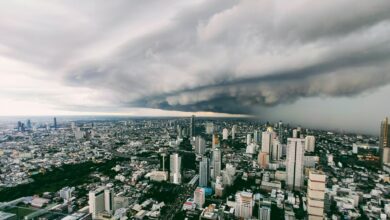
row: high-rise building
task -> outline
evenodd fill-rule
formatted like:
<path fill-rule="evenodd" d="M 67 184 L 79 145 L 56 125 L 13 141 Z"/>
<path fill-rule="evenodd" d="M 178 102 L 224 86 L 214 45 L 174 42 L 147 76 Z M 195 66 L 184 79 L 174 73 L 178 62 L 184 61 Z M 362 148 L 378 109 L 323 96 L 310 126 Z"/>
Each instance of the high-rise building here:
<path fill-rule="evenodd" d="M 170 182 L 174 183 L 175 184 L 181 184 L 181 157 L 176 153 L 171 155 L 170 156 Z"/>
<path fill-rule="evenodd" d="M 298 138 L 298 130 L 297 129 L 293 129 L 292 134 L 293 132 L 292 137 L 294 138 Z"/>
<path fill-rule="evenodd" d="M 207 187 L 208 185 L 209 180 L 210 176 L 209 159 L 207 157 L 203 157 L 201 161 L 200 160 L 199 169 L 199 186 L 202 187 Z"/>
<path fill-rule="evenodd" d="M 204 139 L 200 136 L 196 136 L 195 141 L 195 153 L 198 155 L 203 155 L 205 153 L 206 143 Z"/>
<path fill-rule="evenodd" d="M 259 143 L 259 131 L 256 130 L 254 131 L 253 142 L 257 144 Z"/>
<path fill-rule="evenodd" d="M 104 192 L 104 197 L 105 211 L 108 213 L 112 214 L 113 210 L 113 202 L 114 194 L 112 190 L 113 189 L 105 189 Z"/>
<path fill-rule="evenodd" d="M 313 136 L 306 136 L 305 139 L 305 151 L 310 152 L 314 152 L 315 146 L 315 137 Z"/>
<path fill-rule="evenodd" d="M 227 128 L 224 128 L 223 131 L 223 140 L 227 140 L 228 138 L 229 132 Z"/>
<path fill-rule="evenodd" d="M 55 116 L 54 118 L 54 128 L 56 131 L 57 127 L 57 121 Z"/>
<path fill-rule="evenodd" d="M 213 169 L 212 178 L 214 179 L 218 176 L 220 176 L 221 172 L 221 150 L 218 148 L 214 148 L 216 149 L 213 149 L 212 163 Z"/>
<path fill-rule="evenodd" d="M 213 149 L 216 148 L 220 147 L 220 144 L 218 134 L 214 133 L 212 137 L 212 147 Z"/>
<path fill-rule="evenodd" d="M 27 128 L 30 129 L 32 128 L 31 121 L 29 118 L 27 121 Z"/>
<path fill-rule="evenodd" d="M 96 219 L 97 215 L 103 211 L 105 210 L 105 205 L 104 198 L 105 200 L 104 192 L 104 188 L 100 188 L 92 192 L 91 190 L 89 193 L 89 213 L 91 213 L 93 219 Z"/>
<path fill-rule="evenodd" d="M 205 202 L 205 189 L 201 187 L 197 187 L 194 192 L 194 202 L 197 206 L 197 207 L 201 209 L 203 206 Z"/>
<path fill-rule="evenodd" d="M 237 125 L 233 125 L 232 130 L 232 139 L 235 139 L 236 138 L 237 130 Z"/>
<path fill-rule="evenodd" d="M 390 163 L 390 127 L 387 116 L 381 123 L 380 133 L 379 142 L 380 154 L 382 166 L 384 164 Z"/>
<path fill-rule="evenodd" d="M 286 160 L 287 176 L 287 185 L 289 189 L 293 190 L 297 190 L 302 187 L 303 181 L 303 176 L 304 154 L 304 149 L 305 139 L 295 138 L 288 138 L 287 143 L 287 156 Z"/>
<path fill-rule="evenodd" d="M 269 153 L 265 152 L 259 152 L 258 157 L 258 161 L 260 168 L 264 169 L 268 168 L 269 164 Z"/>
<path fill-rule="evenodd" d="M 191 138 L 195 136 L 195 115 L 192 115 L 190 119 L 190 136 Z"/>
<path fill-rule="evenodd" d="M 251 134 L 247 134 L 246 144 L 248 145 L 252 143 L 252 139 Z"/>
<path fill-rule="evenodd" d="M 309 173 L 309 177 L 307 191 L 307 208 L 309 220 L 322 220 L 324 217 L 324 203 L 325 193 L 326 175 L 321 171 L 310 171 Z"/>
<path fill-rule="evenodd" d="M 261 145 L 262 143 L 261 150 L 263 152 L 270 153 L 272 144 L 272 133 L 268 130 L 264 132 L 262 132 L 262 141 Z"/>
<path fill-rule="evenodd" d="M 214 130 L 214 124 L 211 122 L 207 122 L 205 127 L 207 127 L 205 129 L 207 134 L 213 134 Z"/>
<path fill-rule="evenodd" d="M 284 140 L 284 132 L 283 123 L 281 120 L 278 124 L 278 134 L 280 143 L 284 144 L 285 143 Z"/>
<path fill-rule="evenodd" d="M 235 210 L 235 216 L 239 218 L 245 219 L 249 219 L 252 217 L 253 207 L 254 205 L 253 194 L 249 192 L 241 191 L 242 192 L 237 192 L 235 196 L 236 203 Z"/>
<path fill-rule="evenodd" d="M 270 200 L 268 199 L 261 199 L 260 202 L 258 212 L 258 219 L 261 220 L 270 220 L 271 218 L 271 204 L 272 204 Z"/>
<path fill-rule="evenodd" d="M 272 143 L 272 147 L 271 158 L 269 158 L 273 161 L 280 160 L 280 159 L 282 156 L 282 145 L 278 139 L 273 139 Z"/>

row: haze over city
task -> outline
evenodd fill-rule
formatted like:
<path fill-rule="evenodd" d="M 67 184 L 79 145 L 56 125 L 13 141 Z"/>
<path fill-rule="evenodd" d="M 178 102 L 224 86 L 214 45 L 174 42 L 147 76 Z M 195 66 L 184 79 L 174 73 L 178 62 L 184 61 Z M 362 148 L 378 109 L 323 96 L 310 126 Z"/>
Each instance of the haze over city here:
<path fill-rule="evenodd" d="M 369 1 L 344 0 L 310 3 L 304 0 L 292 1 L 229 1 L 50 1 L 5 1 L 0 3 L 0 103 L 8 103 L 0 109 L 0 115 L 111 114 L 146 115 L 189 115 L 197 111 L 198 115 L 223 113 L 253 115 L 265 120 L 283 120 L 315 126 L 335 128 L 372 133 L 380 131 L 377 124 L 388 112 L 386 98 L 390 91 L 389 57 L 390 51 L 390 4 L 387 0 Z"/>

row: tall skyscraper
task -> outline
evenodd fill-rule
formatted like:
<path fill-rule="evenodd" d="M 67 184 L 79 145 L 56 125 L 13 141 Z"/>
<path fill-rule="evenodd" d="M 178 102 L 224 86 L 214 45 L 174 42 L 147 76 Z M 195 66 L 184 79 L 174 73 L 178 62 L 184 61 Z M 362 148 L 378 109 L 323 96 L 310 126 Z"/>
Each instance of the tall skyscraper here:
<path fill-rule="evenodd" d="M 256 130 L 254 131 L 253 142 L 257 144 L 259 143 L 259 131 Z"/>
<path fill-rule="evenodd" d="M 195 136 L 195 115 L 192 115 L 191 119 L 190 117 L 190 136 L 191 138 Z"/>
<path fill-rule="evenodd" d="M 286 163 L 287 173 L 287 185 L 289 189 L 293 190 L 297 190 L 302 187 L 303 181 L 303 176 L 304 154 L 304 147 L 305 141 L 304 139 L 294 138 L 288 138 L 287 143 L 287 159 Z"/>
<path fill-rule="evenodd" d="M 279 160 L 282 156 L 282 145 L 278 139 L 273 139 L 272 144 L 271 159 L 272 161 Z"/>
<path fill-rule="evenodd" d="M 220 146 L 218 134 L 214 133 L 212 137 L 212 147 L 213 149 L 219 147 Z"/>
<path fill-rule="evenodd" d="M 112 190 L 113 189 L 105 189 L 104 192 L 104 197 L 105 211 L 111 214 L 112 214 L 113 210 L 113 204 L 114 194 Z"/>
<path fill-rule="evenodd" d="M 233 125 L 232 130 L 232 139 L 235 139 L 236 138 L 237 130 L 237 125 Z"/>
<path fill-rule="evenodd" d="M 201 187 L 197 187 L 194 192 L 194 202 L 197 206 L 198 208 L 202 208 L 205 202 L 205 189 Z"/>
<path fill-rule="evenodd" d="M 315 146 L 315 137 L 313 136 L 306 136 L 305 139 L 305 151 L 310 152 L 314 152 Z"/>
<path fill-rule="evenodd" d="M 205 129 L 207 134 L 213 134 L 214 130 L 214 124 L 211 122 L 207 122 L 205 127 L 207 127 Z"/>
<path fill-rule="evenodd" d="M 210 176 L 209 159 L 207 157 L 203 157 L 201 161 L 200 160 L 199 169 L 199 186 L 202 187 L 207 187 L 208 185 L 209 180 Z"/>
<path fill-rule="evenodd" d="M 247 134 L 246 144 L 249 145 L 252 143 L 252 139 L 251 134 Z"/>
<path fill-rule="evenodd" d="M 55 116 L 54 118 L 54 128 L 56 131 L 57 127 L 57 121 Z"/>
<path fill-rule="evenodd" d="M 272 144 L 272 134 L 271 132 L 267 130 L 268 131 L 262 132 L 262 136 L 261 151 L 263 152 L 270 153 Z"/>
<path fill-rule="evenodd" d="M 229 132 L 227 128 L 224 128 L 223 131 L 223 140 L 227 140 L 228 138 Z"/>
<path fill-rule="evenodd" d="M 104 192 L 104 188 L 100 188 L 92 192 L 91 190 L 89 193 L 89 213 L 91 213 L 93 219 L 96 219 L 98 214 L 105 210 L 105 206 L 104 197 L 105 199 Z"/>
<path fill-rule="evenodd" d="M 285 143 L 284 140 L 284 132 L 283 123 L 281 120 L 278 124 L 278 134 L 280 143 L 284 144 Z"/>
<path fill-rule="evenodd" d="M 380 152 L 381 162 L 382 166 L 384 164 L 390 163 L 390 127 L 387 116 L 381 123 L 380 133 L 379 144 Z"/>
<path fill-rule="evenodd" d="M 307 208 L 309 219 L 310 220 L 322 220 L 324 216 L 324 203 L 325 193 L 326 175 L 321 171 L 310 171 L 309 176 L 307 191 Z"/>
<path fill-rule="evenodd" d="M 213 168 L 213 172 L 212 176 L 214 180 L 217 176 L 220 176 L 221 172 L 221 150 L 218 148 L 214 148 L 216 149 L 213 149 L 212 164 Z"/>
<path fill-rule="evenodd" d="M 170 156 L 170 182 L 174 183 L 175 184 L 181 184 L 181 157 L 176 153 L 171 155 Z"/>
<path fill-rule="evenodd" d="M 204 139 L 200 136 L 196 136 L 195 141 L 195 153 L 198 155 L 203 155 L 205 153 L 206 143 Z"/>
<path fill-rule="evenodd" d="M 254 205 L 253 194 L 249 192 L 240 191 L 242 192 L 237 192 L 235 196 L 236 203 L 235 212 L 235 216 L 244 219 L 249 219 L 252 217 L 253 207 Z"/>

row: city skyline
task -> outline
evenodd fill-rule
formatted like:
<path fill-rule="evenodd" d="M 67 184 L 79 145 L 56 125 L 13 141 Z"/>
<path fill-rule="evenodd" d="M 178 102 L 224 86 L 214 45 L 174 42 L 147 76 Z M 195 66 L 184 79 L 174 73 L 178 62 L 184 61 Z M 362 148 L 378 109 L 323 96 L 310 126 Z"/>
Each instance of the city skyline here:
<path fill-rule="evenodd" d="M 233 117 L 246 115 L 257 117 L 264 121 L 284 121 L 316 128 L 331 128 L 373 134 L 379 134 L 378 122 L 389 115 L 387 100 L 390 90 L 389 56 L 390 14 L 390 2 L 382 0 L 373 2 L 345 0 L 308 4 L 302 0 L 290 2 L 274 1 L 169 1 L 165 2 L 145 1 L 141 2 L 123 1 L 114 2 L 97 1 L 21 2 L 0 2 L 0 102 L 4 104 L 0 111 L 1 116 L 20 115 L 115 115 L 138 116 L 188 116 Z M 345 13 L 345 8 L 349 9 L 350 13 Z"/>

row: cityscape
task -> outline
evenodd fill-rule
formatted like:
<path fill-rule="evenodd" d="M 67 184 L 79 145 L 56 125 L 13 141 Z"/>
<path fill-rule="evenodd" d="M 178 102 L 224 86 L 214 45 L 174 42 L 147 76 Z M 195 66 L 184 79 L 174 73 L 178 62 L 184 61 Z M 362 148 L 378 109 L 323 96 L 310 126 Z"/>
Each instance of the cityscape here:
<path fill-rule="evenodd" d="M 324 1 L 284 0 L 68 0 L 0 1 L 0 220 L 390 220 L 390 0 L 328 0 Z"/>

